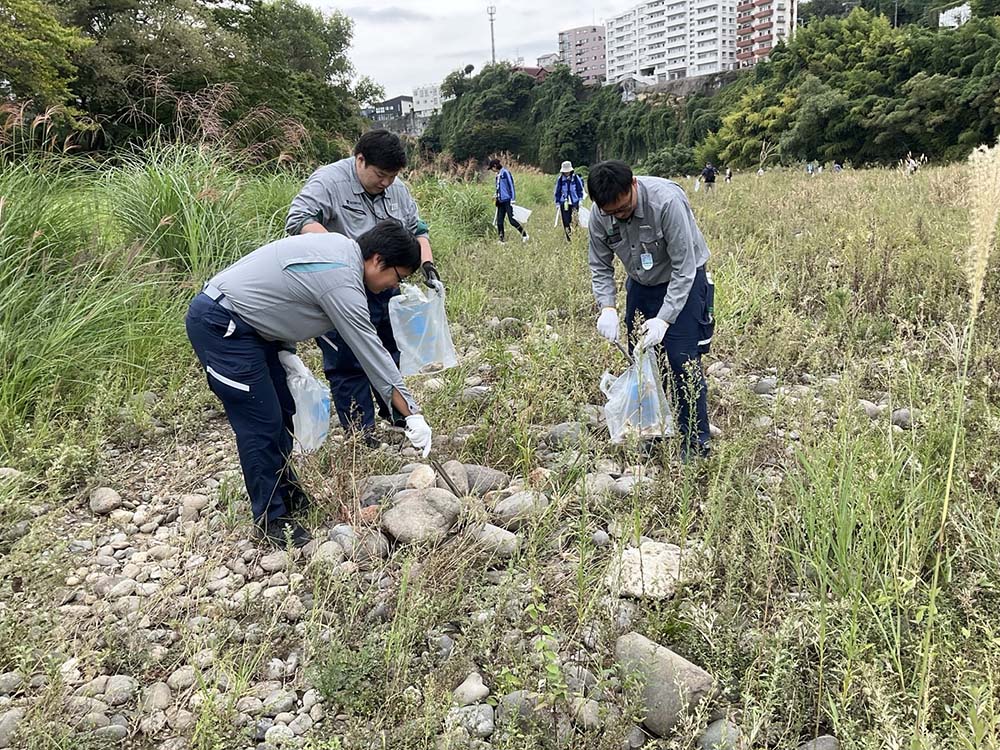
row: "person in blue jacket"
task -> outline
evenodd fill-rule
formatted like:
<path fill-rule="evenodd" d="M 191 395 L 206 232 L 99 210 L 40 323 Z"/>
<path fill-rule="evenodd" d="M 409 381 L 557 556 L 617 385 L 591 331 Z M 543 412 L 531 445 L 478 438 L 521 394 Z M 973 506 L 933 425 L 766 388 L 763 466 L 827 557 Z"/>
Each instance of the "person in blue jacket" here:
<path fill-rule="evenodd" d="M 580 204 L 583 198 L 584 190 L 582 179 L 575 172 L 572 164 L 569 160 L 562 162 L 560 174 L 555 186 L 554 199 L 559 209 L 567 241 L 571 241 L 571 227 L 574 215 L 578 215 Z"/>
<path fill-rule="evenodd" d="M 500 243 L 505 242 L 505 219 L 509 220 L 511 225 L 521 233 L 523 244 L 528 241 L 529 237 L 523 226 L 514 218 L 512 204 L 515 199 L 515 190 L 512 176 L 508 169 L 503 167 L 498 159 L 492 159 L 489 163 L 489 169 L 496 173 L 495 205 L 497 210 L 496 215 L 496 223 Z"/>

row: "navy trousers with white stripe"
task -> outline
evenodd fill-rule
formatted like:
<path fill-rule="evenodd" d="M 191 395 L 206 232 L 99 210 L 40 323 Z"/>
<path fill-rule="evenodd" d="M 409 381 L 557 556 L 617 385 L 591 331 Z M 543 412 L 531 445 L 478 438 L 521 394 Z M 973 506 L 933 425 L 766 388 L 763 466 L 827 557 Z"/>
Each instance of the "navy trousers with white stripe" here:
<path fill-rule="evenodd" d="M 707 403 L 707 386 L 701 366 L 701 354 L 707 351 L 710 344 L 711 328 L 709 286 L 704 266 L 698 269 L 686 303 L 677 319 L 668 329 L 663 342 L 669 369 L 661 365 L 665 391 L 673 394 L 673 402 L 677 408 L 676 420 L 683 438 L 682 453 L 707 454 L 710 436 Z M 641 313 L 644 319 L 655 317 L 661 308 L 668 284 L 645 286 L 628 278 L 626 282 L 626 324 L 629 336 L 629 352 L 633 346 L 633 330 L 640 324 L 636 314 Z"/>
<path fill-rule="evenodd" d="M 286 374 L 278 358 L 279 343 L 264 340 L 249 324 L 204 293 L 199 293 L 191 303 L 185 321 L 187 333 L 196 354 L 206 372 L 209 386 L 222 403 L 235 435 L 238 452 L 255 522 L 263 525 L 287 514 L 286 500 L 298 481 L 290 463 L 292 448 L 292 416 L 295 411 L 294 401 L 287 385 Z"/>

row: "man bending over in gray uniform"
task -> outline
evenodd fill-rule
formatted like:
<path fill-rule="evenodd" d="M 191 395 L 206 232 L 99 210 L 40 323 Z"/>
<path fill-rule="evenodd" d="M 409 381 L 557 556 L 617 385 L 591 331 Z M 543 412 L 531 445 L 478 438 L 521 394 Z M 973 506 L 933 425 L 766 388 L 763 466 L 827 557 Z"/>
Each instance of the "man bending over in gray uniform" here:
<path fill-rule="evenodd" d="M 431 448 L 431 431 L 369 318 L 367 294 L 394 289 L 420 266 L 420 247 L 414 235 L 394 220 L 386 220 L 360 236 L 356 242 L 340 234 L 310 234 L 285 238 L 261 247 L 213 277 L 191 303 L 186 319 L 187 333 L 213 391 L 222 402 L 234 433 L 255 523 L 264 536 L 277 545 L 285 545 L 286 537 L 297 547 L 309 541 L 309 534 L 293 516 L 305 499 L 291 466 L 293 401 L 286 382 L 286 372 L 308 371 L 294 352 L 295 343 L 335 330 L 350 346 L 380 398 L 405 417 L 407 439 L 426 456 Z"/>
<path fill-rule="evenodd" d="M 380 221 L 390 217 L 399 220 L 420 244 L 422 268 L 427 285 L 443 291 L 439 275 L 433 262 L 427 224 L 420 219 L 416 205 L 405 184 L 396 178 L 407 162 L 405 150 L 398 136 L 385 130 L 373 130 L 363 134 L 355 146 L 354 155 L 322 167 L 314 172 L 291 204 L 286 222 L 286 230 L 290 235 L 335 232 L 356 240 Z M 333 402 L 341 425 L 347 430 L 360 430 L 366 443 L 374 448 L 379 442 L 374 434 L 376 409 L 387 420 L 398 422 L 390 412 L 389 405 L 380 399 L 373 400 L 373 387 L 350 344 L 336 331 L 329 331 L 316 340 L 323 354 L 324 370 L 330 382 Z M 388 314 L 389 299 L 400 292 L 394 288 L 378 294 L 369 292 L 368 305 L 371 322 L 387 350 L 398 365 L 399 353 Z"/>

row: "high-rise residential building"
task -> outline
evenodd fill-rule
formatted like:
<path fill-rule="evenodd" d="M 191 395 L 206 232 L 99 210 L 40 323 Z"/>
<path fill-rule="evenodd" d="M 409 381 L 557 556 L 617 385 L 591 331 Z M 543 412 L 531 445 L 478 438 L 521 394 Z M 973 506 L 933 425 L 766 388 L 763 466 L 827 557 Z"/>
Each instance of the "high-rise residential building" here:
<path fill-rule="evenodd" d="M 735 69 L 738 64 L 736 57 L 736 0 L 648 0 L 606 21 L 607 80 L 612 83 L 631 78 L 645 79 L 651 82 L 665 81 Z"/>
<path fill-rule="evenodd" d="M 559 55 L 563 63 L 569 67 L 571 72 L 582 78 L 587 85 L 600 85 L 607 79 L 605 32 L 604 25 L 592 25 L 574 28 L 559 32 Z"/>
<path fill-rule="evenodd" d="M 775 45 L 790 38 L 797 23 L 797 0 L 740 0 L 737 9 L 737 57 L 740 67 L 751 67 L 761 61 L 768 59 Z"/>
<path fill-rule="evenodd" d="M 413 91 L 413 111 L 417 117 L 429 117 L 439 112 L 441 108 L 441 99 L 440 86 L 436 84 L 429 84 L 415 87 Z"/>
<path fill-rule="evenodd" d="M 548 53 L 537 58 L 536 63 L 537 67 L 542 68 L 550 68 L 560 63 L 561 59 L 559 53 Z"/>

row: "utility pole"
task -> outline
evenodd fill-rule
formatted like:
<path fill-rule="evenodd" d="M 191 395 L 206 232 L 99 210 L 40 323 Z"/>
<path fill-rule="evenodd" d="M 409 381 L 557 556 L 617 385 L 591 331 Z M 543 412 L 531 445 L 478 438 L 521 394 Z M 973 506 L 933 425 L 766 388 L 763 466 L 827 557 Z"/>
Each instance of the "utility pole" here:
<path fill-rule="evenodd" d="M 490 20 L 491 42 L 492 63 L 496 64 L 494 27 L 494 20 L 496 13 L 496 7 L 491 5 L 486 9 Z"/>

